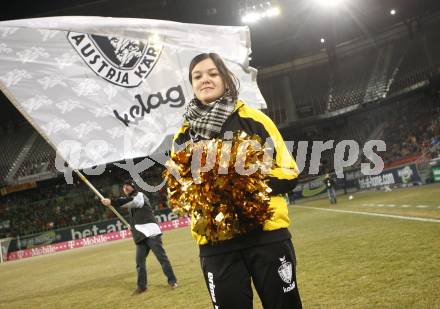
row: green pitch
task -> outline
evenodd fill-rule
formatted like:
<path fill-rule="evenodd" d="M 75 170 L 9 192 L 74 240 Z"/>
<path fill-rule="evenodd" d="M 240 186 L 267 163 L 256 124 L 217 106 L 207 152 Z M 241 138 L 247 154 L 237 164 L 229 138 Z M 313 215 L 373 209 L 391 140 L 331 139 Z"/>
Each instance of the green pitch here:
<path fill-rule="evenodd" d="M 406 308 L 425 309 L 440 308 L 440 185 L 427 186 L 383 192 L 356 193 L 350 201 L 347 196 L 338 196 L 338 204 L 332 205 L 325 199 L 298 203 L 289 207 L 298 261 L 298 282 L 303 300 L 304 308 Z M 188 228 L 165 232 L 164 243 L 180 284 L 178 289 L 170 290 L 155 258 L 151 253 L 147 261 L 149 288 L 147 293 L 135 296 L 130 296 L 135 287 L 134 246 L 131 241 L 120 241 L 99 246 L 7 263 L 0 265 L 0 308 L 176 308 L 193 309 L 212 308 L 199 266 L 197 247 L 190 237 Z M 435 219 L 432 221 L 413 221 L 414 218 Z M 261 308 L 258 298 L 255 294 L 255 308 Z M 388 215 L 381 218 L 370 213 Z"/>

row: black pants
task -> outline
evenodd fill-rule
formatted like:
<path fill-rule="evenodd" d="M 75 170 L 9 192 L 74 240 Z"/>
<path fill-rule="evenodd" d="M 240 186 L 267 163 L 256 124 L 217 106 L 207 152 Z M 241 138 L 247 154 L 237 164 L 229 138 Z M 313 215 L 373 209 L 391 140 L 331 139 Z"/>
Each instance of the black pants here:
<path fill-rule="evenodd" d="M 265 309 L 295 309 L 302 308 L 301 301 L 297 285 L 295 268 L 296 262 L 293 245 L 290 240 L 279 242 L 214 256 L 201 257 L 201 265 L 214 308 L 221 309 L 251 309 L 253 305 L 253 293 L 251 285 L 251 278 Z"/>
<path fill-rule="evenodd" d="M 161 235 L 156 236 L 147 238 L 136 244 L 136 256 L 137 282 L 137 286 L 140 288 L 147 288 L 147 282 L 146 259 L 148 255 L 150 250 L 151 249 L 159 262 L 166 277 L 167 277 L 168 283 L 175 283 L 176 279 L 172 267 L 163 247 Z"/>

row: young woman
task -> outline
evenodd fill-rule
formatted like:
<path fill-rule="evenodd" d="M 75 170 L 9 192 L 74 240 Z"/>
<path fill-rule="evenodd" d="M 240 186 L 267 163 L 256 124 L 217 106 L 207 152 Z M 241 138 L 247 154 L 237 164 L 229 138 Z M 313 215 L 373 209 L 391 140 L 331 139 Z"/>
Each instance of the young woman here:
<path fill-rule="evenodd" d="M 227 309 L 248 309 L 253 307 L 251 280 L 265 308 L 302 308 L 295 272 L 296 263 L 294 250 L 288 228 L 289 224 L 287 204 L 283 195 L 295 187 L 298 174 L 296 164 L 288 151 L 282 138 L 274 123 L 261 112 L 248 106 L 238 98 L 238 81 L 226 66 L 220 56 L 214 53 L 196 55 L 189 66 L 189 77 L 195 96 L 188 106 L 184 116 L 185 120 L 183 125 L 174 137 L 175 144 L 180 145 L 190 140 L 196 141 L 214 138 L 222 138 L 225 132 L 243 131 L 250 135 L 257 134 L 264 141 L 270 137 L 274 144 L 274 165 L 268 177 L 268 185 L 272 190 L 269 208 L 274 212 L 272 216 L 260 229 L 224 241 L 212 243 L 207 240 L 205 236 L 192 232 L 199 246 L 201 266 L 214 308 Z"/>

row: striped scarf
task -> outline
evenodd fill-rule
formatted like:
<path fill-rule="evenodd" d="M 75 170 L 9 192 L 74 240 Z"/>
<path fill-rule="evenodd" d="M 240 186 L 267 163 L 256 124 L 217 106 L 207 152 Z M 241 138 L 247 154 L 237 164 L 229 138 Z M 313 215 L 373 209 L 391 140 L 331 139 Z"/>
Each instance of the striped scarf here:
<path fill-rule="evenodd" d="M 224 95 L 215 101 L 209 104 L 204 104 L 196 98 L 192 99 L 188 105 L 184 117 L 188 121 L 193 134 L 195 134 L 197 140 L 197 135 L 205 139 L 210 139 L 215 138 L 219 134 L 224 123 L 233 112 L 235 107 L 234 101 L 229 92 L 227 91 Z"/>

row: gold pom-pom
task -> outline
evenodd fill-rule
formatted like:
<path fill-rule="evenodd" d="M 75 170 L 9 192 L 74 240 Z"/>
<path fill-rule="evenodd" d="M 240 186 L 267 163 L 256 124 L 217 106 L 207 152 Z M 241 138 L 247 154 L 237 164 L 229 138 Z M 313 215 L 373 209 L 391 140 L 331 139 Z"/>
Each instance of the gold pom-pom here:
<path fill-rule="evenodd" d="M 204 236 L 211 242 L 216 242 L 230 239 L 239 234 L 245 234 L 262 226 L 266 220 L 270 219 L 273 213 L 269 208 L 271 190 L 266 183 L 264 171 L 268 171 L 272 164 L 272 158 L 268 159 L 266 155 L 268 149 L 263 148 L 259 137 L 255 135 L 250 136 L 243 132 L 234 133 L 232 140 L 215 139 L 188 144 L 185 148 L 174 154 L 166 164 L 167 168 L 164 173 L 167 185 L 169 204 L 173 211 L 179 215 L 190 215 L 193 219 L 193 231 Z"/>

